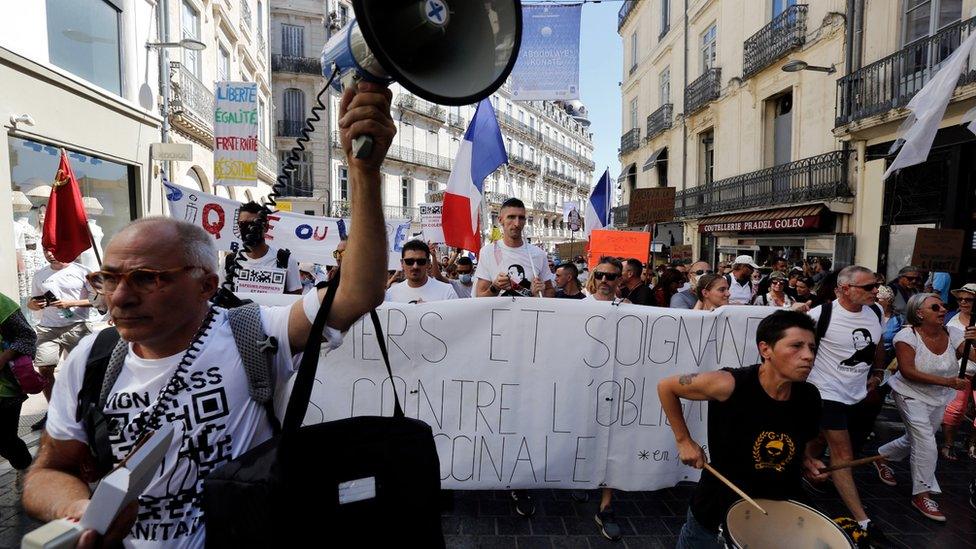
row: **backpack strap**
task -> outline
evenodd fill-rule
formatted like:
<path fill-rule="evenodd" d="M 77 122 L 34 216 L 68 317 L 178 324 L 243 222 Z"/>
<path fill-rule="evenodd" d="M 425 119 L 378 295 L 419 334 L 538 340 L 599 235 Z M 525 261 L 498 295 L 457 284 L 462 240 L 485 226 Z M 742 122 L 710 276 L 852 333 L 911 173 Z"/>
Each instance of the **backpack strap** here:
<path fill-rule="evenodd" d="M 290 249 L 278 249 L 276 255 L 276 262 L 277 268 L 283 269 L 287 269 L 288 267 L 290 255 Z"/>
<path fill-rule="evenodd" d="M 832 312 L 833 301 L 828 301 L 821 305 L 821 312 L 816 325 L 815 339 L 818 346 L 823 337 L 824 337 L 828 328 Z"/>
<path fill-rule="evenodd" d="M 881 307 L 876 303 L 869 306 L 872 311 L 877 316 L 879 323 L 883 323 L 883 313 Z"/>
<path fill-rule="evenodd" d="M 273 399 L 275 382 L 273 359 L 278 347 L 277 339 L 264 333 L 261 321 L 260 307 L 256 304 L 251 303 L 227 310 L 230 325 L 238 351 L 241 357 L 248 382 L 249 397 L 264 407 L 269 421 L 275 434 L 280 431 L 280 423 L 275 415 Z"/>
<path fill-rule="evenodd" d="M 99 332 L 89 353 L 86 363 L 82 386 L 79 392 L 76 413 L 76 420 L 82 423 L 88 439 L 88 445 L 96 464 L 99 474 L 106 472 L 113 466 L 114 460 L 110 440 L 110 424 L 103 412 L 108 393 L 118 377 L 128 349 L 128 344 L 120 336 L 116 328 L 110 327 Z"/>

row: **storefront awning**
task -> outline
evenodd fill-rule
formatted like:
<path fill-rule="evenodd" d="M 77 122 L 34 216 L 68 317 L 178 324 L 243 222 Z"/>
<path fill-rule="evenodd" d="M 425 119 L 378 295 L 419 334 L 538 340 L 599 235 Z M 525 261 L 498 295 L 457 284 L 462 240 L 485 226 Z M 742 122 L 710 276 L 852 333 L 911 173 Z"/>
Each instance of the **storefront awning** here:
<path fill-rule="evenodd" d="M 663 148 L 658 149 L 647 159 L 643 165 L 642 170 L 644 172 L 651 170 L 658 162 L 664 162 L 667 160 L 666 147 L 661 147 Z"/>
<path fill-rule="evenodd" d="M 826 209 L 822 204 L 731 214 L 700 219 L 698 232 L 703 233 L 728 232 L 799 232 L 821 228 Z"/>
<path fill-rule="evenodd" d="M 636 175 L 636 163 L 631 163 L 622 170 L 620 175 L 617 180 L 619 185 L 621 185 L 626 182 L 628 177 L 632 175 Z"/>

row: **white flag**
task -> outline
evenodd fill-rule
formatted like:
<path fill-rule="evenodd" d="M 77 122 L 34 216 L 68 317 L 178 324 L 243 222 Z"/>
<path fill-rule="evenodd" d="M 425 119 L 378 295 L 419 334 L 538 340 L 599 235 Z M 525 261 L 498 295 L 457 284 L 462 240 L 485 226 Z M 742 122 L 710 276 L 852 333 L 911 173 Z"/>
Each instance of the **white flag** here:
<path fill-rule="evenodd" d="M 924 162 L 927 158 L 939 126 L 957 83 L 963 68 L 967 66 L 966 61 L 976 45 L 976 32 L 972 32 L 967 38 L 942 64 L 935 75 L 910 101 L 906 107 L 912 112 L 900 129 L 901 138 L 895 143 L 903 142 L 897 156 L 884 174 L 883 180 L 896 170 Z"/>

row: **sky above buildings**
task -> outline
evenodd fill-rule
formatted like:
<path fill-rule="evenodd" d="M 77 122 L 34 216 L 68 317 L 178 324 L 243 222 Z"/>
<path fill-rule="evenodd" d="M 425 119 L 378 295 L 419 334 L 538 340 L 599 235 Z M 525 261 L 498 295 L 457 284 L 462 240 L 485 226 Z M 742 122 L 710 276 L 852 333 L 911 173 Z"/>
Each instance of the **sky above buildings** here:
<path fill-rule="evenodd" d="M 580 82 L 581 98 L 589 112 L 594 149 L 593 156 L 595 167 L 591 186 L 595 184 L 608 166 L 612 177 L 616 179 L 620 169 L 617 153 L 621 133 L 621 95 L 619 83 L 622 77 L 622 43 L 617 31 L 617 14 L 622 3 L 610 1 L 598 4 L 586 3 L 582 6 L 580 56 Z"/>

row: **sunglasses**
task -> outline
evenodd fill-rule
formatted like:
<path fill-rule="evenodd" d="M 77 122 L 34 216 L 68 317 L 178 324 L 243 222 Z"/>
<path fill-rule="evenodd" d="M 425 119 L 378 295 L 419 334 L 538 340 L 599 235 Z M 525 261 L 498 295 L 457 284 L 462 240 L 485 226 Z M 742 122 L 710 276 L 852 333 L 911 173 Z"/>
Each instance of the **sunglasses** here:
<path fill-rule="evenodd" d="M 596 280 L 606 280 L 611 282 L 616 280 L 620 277 L 620 273 L 611 273 L 599 271 L 594 271 L 593 275 Z"/>
<path fill-rule="evenodd" d="M 770 283 L 770 285 L 775 285 L 773 284 L 780 285 L 784 284 L 787 282 L 783 280 L 772 280 Z"/>
<path fill-rule="evenodd" d="M 401 260 L 407 266 L 414 266 L 415 264 L 419 266 L 426 266 L 428 262 L 428 258 L 405 258 Z"/>
<path fill-rule="evenodd" d="M 850 284 L 851 287 L 859 288 L 865 291 L 873 291 L 879 288 L 883 284 L 877 283 L 872 283 L 874 284 L 856 285 Z"/>
<path fill-rule="evenodd" d="M 125 272 L 97 271 L 87 274 L 86 278 L 96 293 L 104 295 L 114 293 L 123 280 L 135 293 L 144 294 L 151 293 L 172 282 L 175 274 L 196 269 L 203 269 L 203 267 L 195 266 L 185 266 L 166 270 L 144 269 L 135 269 Z"/>
<path fill-rule="evenodd" d="M 921 277 L 917 276 L 904 276 L 905 279 L 911 281 L 920 281 L 921 279 Z"/>
<path fill-rule="evenodd" d="M 962 303 L 972 303 L 974 302 L 974 298 L 957 298 L 957 302 Z"/>
<path fill-rule="evenodd" d="M 692 272 L 697 276 L 701 276 L 707 274 L 713 274 L 713 270 L 704 270 L 700 269 Z"/>
<path fill-rule="evenodd" d="M 930 308 L 933 312 L 937 312 L 941 310 L 946 310 L 945 304 L 937 303 L 931 305 Z"/>

